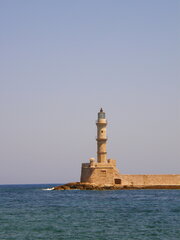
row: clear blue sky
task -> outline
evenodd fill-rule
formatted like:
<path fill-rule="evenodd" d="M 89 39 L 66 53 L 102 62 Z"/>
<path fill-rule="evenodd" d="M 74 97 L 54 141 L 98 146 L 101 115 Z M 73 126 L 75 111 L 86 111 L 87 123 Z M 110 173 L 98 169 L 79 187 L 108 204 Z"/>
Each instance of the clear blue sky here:
<path fill-rule="evenodd" d="M 34 0 L 29 1 L 19 0 L 0 0 L 0 147 L 0 184 L 17 183 L 60 183 L 79 180 L 81 163 L 88 162 L 89 157 L 96 157 L 96 130 L 95 121 L 100 107 L 104 107 L 108 120 L 108 157 L 116 160 L 121 173 L 128 174 L 180 174 L 180 88 L 179 83 L 180 37 L 180 2 L 175 0 L 153 0 L 149 1 L 139 0 L 93 0 L 89 1 L 77 0 L 60 1 Z"/>

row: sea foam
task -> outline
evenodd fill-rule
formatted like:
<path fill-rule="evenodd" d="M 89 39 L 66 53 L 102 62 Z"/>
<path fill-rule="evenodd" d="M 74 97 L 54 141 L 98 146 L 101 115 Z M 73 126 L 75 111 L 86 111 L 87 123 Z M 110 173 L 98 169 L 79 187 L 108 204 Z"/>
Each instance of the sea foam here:
<path fill-rule="evenodd" d="M 54 190 L 54 187 L 50 188 L 46 188 L 41 190 L 48 191 Z"/>

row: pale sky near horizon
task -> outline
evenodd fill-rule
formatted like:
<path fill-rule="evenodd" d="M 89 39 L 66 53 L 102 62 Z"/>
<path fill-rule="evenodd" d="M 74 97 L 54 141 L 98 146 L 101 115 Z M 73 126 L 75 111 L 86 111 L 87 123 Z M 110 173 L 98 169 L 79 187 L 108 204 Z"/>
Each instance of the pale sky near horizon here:
<path fill-rule="evenodd" d="M 67 1 L 33 0 L 29 1 L 17 0 L 0 0 L 0 170 L 0 184 L 53 183 L 61 183 L 80 180 L 81 163 L 88 162 L 90 157 L 96 157 L 96 127 L 95 123 L 99 109 L 103 107 L 108 120 L 108 158 L 116 159 L 120 172 L 126 174 L 180 174 L 180 94 L 179 77 L 180 43 L 179 39 L 180 27 L 180 0 L 153 0 L 149 1 L 139 0 L 86 0 Z"/>

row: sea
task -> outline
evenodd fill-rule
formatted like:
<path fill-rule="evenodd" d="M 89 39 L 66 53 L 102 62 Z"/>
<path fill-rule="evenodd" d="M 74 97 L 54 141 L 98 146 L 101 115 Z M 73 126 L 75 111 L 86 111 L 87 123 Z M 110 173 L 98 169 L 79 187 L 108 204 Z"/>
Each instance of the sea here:
<path fill-rule="evenodd" d="M 76 190 L 54 191 L 52 189 L 56 184 L 46 184 L 36 185 L 0 185 L 0 240 L 66 240 L 136 240 L 180 240 L 180 190 L 126 190 L 106 191 Z"/>

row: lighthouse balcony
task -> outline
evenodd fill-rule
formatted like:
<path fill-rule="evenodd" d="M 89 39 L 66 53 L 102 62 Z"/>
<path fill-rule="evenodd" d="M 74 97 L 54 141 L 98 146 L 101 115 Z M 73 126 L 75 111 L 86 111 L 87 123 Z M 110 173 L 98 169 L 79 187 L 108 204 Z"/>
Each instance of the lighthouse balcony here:
<path fill-rule="evenodd" d="M 103 137 L 99 138 L 96 138 L 96 141 L 107 141 L 109 139 L 107 137 L 103 138 Z"/>
<path fill-rule="evenodd" d="M 101 151 L 97 152 L 97 154 L 106 154 L 108 153 L 104 151 Z"/>
<path fill-rule="evenodd" d="M 107 120 L 105 119 L 99 119 L 96 121 L 96 125 L 107 125 Z"/>

